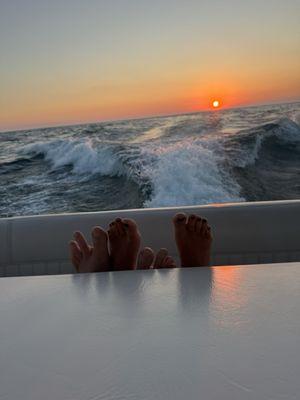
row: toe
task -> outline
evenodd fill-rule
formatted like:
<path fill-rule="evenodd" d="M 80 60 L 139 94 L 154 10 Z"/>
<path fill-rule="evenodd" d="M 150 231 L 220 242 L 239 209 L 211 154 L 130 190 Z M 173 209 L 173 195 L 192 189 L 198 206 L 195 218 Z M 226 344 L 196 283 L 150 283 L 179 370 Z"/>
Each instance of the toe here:
<path fill-rule="evenodd" d="M 187 227 L 188 231 L 193 232 L 195 232 L 196 224 L 196 215 L 192 214 L 190 215 L 189 215 L 187 223 Z"/>
<path fill-rule="evenodd" d="M 71 257 L 73 257 L 79 260 L 82 258 L 82 254 L 76 241 L 70 241 L 69 244 L 69 248 Z"/>
<path fill-rule="evenodd" d="M 201 229 L 203 220 L 198 216 L 196 217 L 195 230 L 199 235 L 201 233 Z"/>
<path fill-rule="evenodd" d="M 173 218 L 173 222 L 176 227 L 181 226 L 185 226 L 187 218 L 186 214 L 182 213 L 177 213 Z"/>
<path fill-rule="evenodd" d="M 168 255 L 168 253 L 167 249 L 163 248 L 161 249 L 160 249 L 156 255 L 154 263 L 154 268 L 163 268 L 163 264 L 164 260 Z"/>
<path fill-rule="evenodd" d="M 120 218 L 116 218 L 111 224 L 111 230 L 112 228 L 115 232 L 116 237 L 117 236 L 121 236 L 122 234 L 121 230 L 120 229 L 120 225 L 122 220 Z"/>
<path fill-rule="evenodd" d="M 211 228 L 208 224 L 205 235 L 206 239 L 208 239 L 212 240 L 212 235 Z"/>
<path fill-rule="evenodd" d="M 111 221 L 113 222 L 109 223 L 108 236 L 112 239 L 118 236 L 118 232 L 116 223 L 115 221 Z"/>
<path fill-rule="evenodd" d="M 154 258 L 154 253 L 152 249 L 148 247 L 146 247 L 141 250 L 138 257 L 137 268 L 138 269 L 150 269 L 152 265 Z"/>
<path fill-rule="evenodd" d="M 202 224 L 200 232 L 201 235 L 204 236 L 206 235 L 207 228 L 208 226 L 207 221 L 208 220 L 204 219 L 202 220 Z"/>
<path fill-rule="evenodd" d="M 103 249 L 107 248 L 107 241 L 108 239 L 106 231 L 102 229 L 103 228 L 96 226 L 98 227 L 94 227 L 92 231 L 92 239 L 94 247 L 95 252 L 103 252 Z"/>
<path fill-rule="evenodd" d="M 92 233 L 92 237 L 94 246 L 95 246 L 100 242 L 98 241 L 104 242 L 102 241 L 107 241 L 107 234 L 105 230 L 98 226 L 97 226 L 93 228 Z"/>
<path fill-rule="evenodd" d="M 90 254 L 90 248 L 84 236 L 81 232 L 78 231 L 74 233 L 74 237 L 84 257 L 88 257 Z"/>
<path fill-rule="evenodd" d="M 70 240 L 69 245 L 70 256 L 72 263 L 77 271 L 78 271 L 79 265 L 82 259 L 82 254 L 79 248 L 77 243 L 75 241 L 71 241 Z"/>
<path fill-rule="evenodd" d="M 164 261 L 164 268 L 175 268 L 176 266 L 176 264 L 174 260 L 171 256 L 167 256 Z"/>
<path fill-rule="evenodd" d="M 117 228 L 118 235 L 123 236 L 126 234 L 126 230 L 125 229 L 124 224 L 121 218 L 117 218 L 115 221 L 116 225 L 116 230 Z"/>
<path fill-rule="evenodd" d="M 125 235 L 129 235 L 130 238 L 134 240 L 135 240 L 136 237 L 140 236 L 137 225 L 135 221 L 131 219 L 123 219 L 123 226 L 125 234 Z"/>
<path fill-rule="evenodd" d="M 123 219 L 123 225 L 126 230 L 137 230 L 137 225 L 135 221 L 131 219 Z"/>
<path fill-rule="evenodd" d="M 109 263 L 110 265 L 108 246 L 108 236 L 107 232 L 103 229 L 98 226 L 93 228 L 92 233 L 92 237 L 94 248 L 92 255 L 93 262 L 95 263 L 95 268 L 96 272 L 107 271 L 109 270 Z"/>

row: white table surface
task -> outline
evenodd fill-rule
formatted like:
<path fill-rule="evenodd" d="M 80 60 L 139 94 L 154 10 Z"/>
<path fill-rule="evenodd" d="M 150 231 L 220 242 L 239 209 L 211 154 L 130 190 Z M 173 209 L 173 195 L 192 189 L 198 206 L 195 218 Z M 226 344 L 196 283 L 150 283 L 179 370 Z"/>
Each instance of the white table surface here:
<path fill-rule="evenodd" d="M 266 265 L 184 269 L 56 276 L 0 278 L 0 400 L 55 400 L 72 399 L 107 400 L 178 399 L 183 400 L 300 399 L 300 263 Z"/>

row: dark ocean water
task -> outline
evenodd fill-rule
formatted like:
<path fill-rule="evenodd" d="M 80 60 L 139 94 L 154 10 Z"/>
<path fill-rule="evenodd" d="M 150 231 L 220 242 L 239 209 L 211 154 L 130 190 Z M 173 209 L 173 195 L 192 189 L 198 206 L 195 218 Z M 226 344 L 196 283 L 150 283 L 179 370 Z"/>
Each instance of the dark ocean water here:
<path fill-rule="evenodd" d="M 0 216 L 11 216 L 50 213 L 202 204 L 226 202 L 286 199 L 300 199 L 300 103 L 295 103 L 217 111 L 175 116 L 64 127 L 0 133 Z"/>

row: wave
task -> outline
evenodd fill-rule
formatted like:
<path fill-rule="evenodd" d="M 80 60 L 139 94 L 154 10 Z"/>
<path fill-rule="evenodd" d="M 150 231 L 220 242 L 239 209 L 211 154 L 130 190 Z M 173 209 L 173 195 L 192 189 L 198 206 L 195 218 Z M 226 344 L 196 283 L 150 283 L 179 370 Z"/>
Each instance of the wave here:
<path fill-rule="evenodd" d="M 25 146 L 21 153 L 33 156 L 42 155 L 51 165 L 53 171 L 70 165 L 73 173 L 81 175 L 84 174 L 97 174 L 99 173 L 105 176 L 115 176 L 122 175 L 124 171 L 120 162 L 110 147 L 104 146 L 95 148 L 93 141 L 89 140 L 79 140 L 66 139 L 62 140 L 56 140 L 48 142 L 41 142 Z"/>
<path fill-rule="evenodd" d="M 176 141 L 165 137 L 160 141 L 153 140 L 147 141 L 129 141 L 125 144 L 116 143 L 102 141 L 96 138 L 83 138 L 79 139 L 67 138 L 35 143 L 25 146 L 21 153 L 23 158 L 34 158 L 41 157 L 51 165 L 51 173 L 69 166 L 73 174 L 90 177 L 95 174 L 112 177 L 122 177 L 136 183 L 142 195 L 145 207 L 173 206 L 240 201 L 245 200 L 241 195 L 241 187 L 232 173 L 232 168 L 237 167 L 244 168 L 255 163 L 259 157 L 262 149 L 267 149 L 270 145 L 277 147 L 279 152 L 282 148 L 295 148 L 300 142 L 300 126 L 295 122 L 286 118 L 274 123 L 266 124 L 225 136 L 221 134 L 192 137 L 183 134 L 180 140 L 176 135 Z"/>
<path fill-rule="evenodd" d="M 291 119 L 291 120 L 298 124 L 299 126 L 300 124 L 300 112 L 296 111 L 292 114 Z"/>
<path fill-rule="evenodd" d="M 282 149 L 296 151 L 300 148 L 300 126 L 294 121 L 288 118 L 284 118 L 275 123 L 269 123 L 249 129 L 238 132 L 233 136 L 226 139 L 225 147 L 227 152 L 229 163 L 234 166 L 243 168 L 255 164 L 259 157 L 262 149 L 276 148 L 279 153 Z"/>
<path fill-rule="evenodd" d="M 35 159 L 39 158 L 39 156 L 38 156 L 31 158 L 33 157 L 28 158 L 24 157 L 18 157 L 11 160 L 6 160 L 2 162 L 0 162 L 0 174 L 2 175 L 7 174 L 11 174 L 9 173 L 20 171 L 24 169 L 30 165 Z"/>
<path fill-rule="evenodd" d="M 242 200 L 239 196 L 239 188 L 226 172 L 221 171 L 216 153 L 200 140 L 186 140 L 174 143 L 164 143 L 160 145 L 149 142 L 141 146 L 133 145 L 110 147 L 102 144 L 98 141 L 61 139 L 53 141 L 36 143 L 27 146 L 22 150 L 25 155 L 34 157 L 43 155 L 45 161 L 50 162 L 52 171 L 68 166 L 72 167 L 72 173 L 80 175 L 100 174 L 104 176 L 122 176 L 137 183 L 144 195 L 146 207 L 186 205 L 224 201 L 235 201 Z"/>
<path fill-rule="evenodd" d="M 125 121 L 58 128 L 1 134 L 0 165 L 2 196 L 0 200 L 0 215 L 28 214 L 46 212 L 59 212 L 187 205 L 222 202 L 266 200 L 289 198 L 299 198 L 300 190 L 298 183 L 300 152 L 300 105 L 282 106 L 220 111 L 216 113 L 206 113 L 130 121 Z"/>
<path fill-rule="evenodd" d="M 267 126 L 264 126 L 265 130 L 269 133 L 270 136 L 274 136 L 280 140 L 283 143 L 289 144 L 300 143 L 300 127 L 298 123 L 297 122 L 287 118 L 283 118 L 276 124 L 268 124 L 272 126 L 265 125 Z"/>
<path fill-rule="evenodd" d="M 213 151 L 198 141 L 194 140 L 188 142 L 186 141 L 162 147 L 144 151 L 146 157 L 153 160 L 145 164 L 142 170 L 143 175 L 146 175 L 152 183 L 152 192 L 150 197 L 145 204 L 146 207 L 174 206 L 200 204 L 199 203 L 205 204 L 213 202 L 229 201 L 229 202 L 242 200 L 239 194 L 240 188 L 233 180 L 230 175 L 224 172 L 219 165 L 217 156 Z"/>

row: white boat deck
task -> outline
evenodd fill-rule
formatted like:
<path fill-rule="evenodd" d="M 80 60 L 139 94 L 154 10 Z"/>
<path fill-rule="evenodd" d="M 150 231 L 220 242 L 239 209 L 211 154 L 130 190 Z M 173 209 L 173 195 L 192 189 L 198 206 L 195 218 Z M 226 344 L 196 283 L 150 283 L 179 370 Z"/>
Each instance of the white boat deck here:
<path fill-rule="evenodd" d="M 300 398 L 300 263 L 283 264 L 124 272 L 72 275 L 0 278 L 0 400 L 86 400 L 112 400 L 203 399 L 212 400 L 275 399 L 295 400 Z"/>

